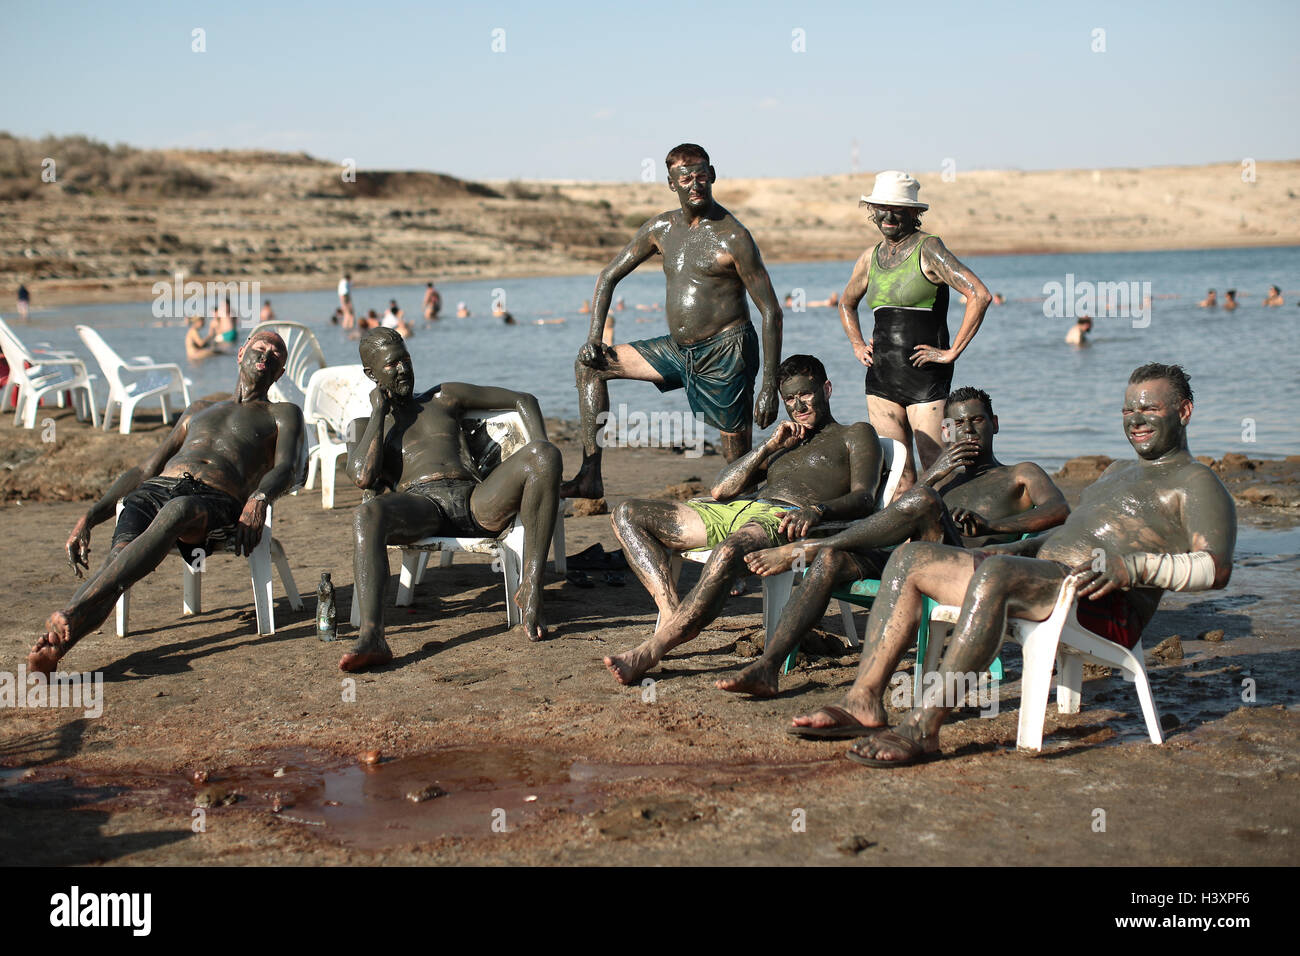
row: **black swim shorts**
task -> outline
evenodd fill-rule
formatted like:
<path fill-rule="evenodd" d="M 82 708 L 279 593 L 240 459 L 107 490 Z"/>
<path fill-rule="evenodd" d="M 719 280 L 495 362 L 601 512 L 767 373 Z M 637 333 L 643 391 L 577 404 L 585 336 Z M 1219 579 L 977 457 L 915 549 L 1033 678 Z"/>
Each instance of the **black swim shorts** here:
<path fill-rule="evenodd" d="M 197 556 L 217 553 L 235 534 L 244 503 L 225 492 L 213 487 L 187 473 L 182 477 L 158 477 L 146 480 L 124 498 L 113 536 L 113 547 L 126 543 L 144 533 L 167 503 L 177 498 L 192 497 L 205 509 L 208 518 L 207 537 L 203 543 L 186 543 L 177 541 L 177 549 L 183 559 L 192 563 Z"/>
<path fill-rule="evenodd" d="M 470 505 L 470 498 L 477 483 L 471 479 L 436 479 L 414 482 L 405 488 L 405 492 L 425 497 L 441 510 L 443 518 L 439 535 L 452 537 L 495 537 L 497 533 L 483 528 L 473 516 Z"/>

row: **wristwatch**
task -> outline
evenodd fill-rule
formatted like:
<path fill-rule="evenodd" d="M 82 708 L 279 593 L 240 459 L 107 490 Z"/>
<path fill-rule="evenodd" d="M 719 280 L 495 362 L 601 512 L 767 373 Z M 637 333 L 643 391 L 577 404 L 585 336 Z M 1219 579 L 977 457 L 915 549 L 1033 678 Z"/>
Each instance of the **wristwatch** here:
<path fill-rule="evenodd" d="M 266 493 L 261 490 L 257 490 L 250 496 L 250 500 L 255 500 L 265 502 L 268 500 Z"/>

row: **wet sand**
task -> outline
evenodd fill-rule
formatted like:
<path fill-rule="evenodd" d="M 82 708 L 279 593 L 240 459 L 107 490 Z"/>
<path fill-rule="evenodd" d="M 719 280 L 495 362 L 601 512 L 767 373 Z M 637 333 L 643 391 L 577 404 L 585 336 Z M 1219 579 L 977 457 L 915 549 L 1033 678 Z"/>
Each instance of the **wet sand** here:
<path fill-rule="evenodd" d="M 430 570 L 410 609 L 384 604 L 395 665 L 356 677 L 354 703 L 336 666 L 347 643 L 321 644 L 314 635 L 314 589 L 322 569 L 333 572 L 343 622 L 351 601 L 350 519 L 360 494 L 341 483 L 336 509 L 323 511 L 317 490 L 277 503 L 276 526 L 307 608 L 292 613 L 276 578 L 277 634 L 257 636 L 243 559 L 214 557 L 204 582 L 204 614 L 182 620 L 177 558 L 132 591 L 132 635 L 118 640 L 110 622 L 69 653 L 66 669 L 104 672 L 103 716 L 59 709 L 0 709 L 0 858 L 10 863 L 143 864 L 517 863 L 632 864 L 840 863 L 895 864 L 1293 864 L 1300 860 L 1294 795 L 1300 754 L 1293 703 L 1300 683 L 1296 510 L 1262 503 L 1242 504 L 1243 544 L 1226 591 L 1167 596 L 1144 639 L 1156 702 L 1170 729 L 1162 748 L 1146 743 L 1134 690 L 1117 677 L 1094 675 L 1085 682 L 1081 714 L 1062 717 L 1049 705 L 1043 754 L 1016 753 L 1019 656 L 1009 644 L 997 717 L 966 709 L 942 733 L 944 760 L 914 768 L 873 771 L 843 759 L 846 743 L 801 741 L 783 734 L 791 716 L 837 701 L 854 676 L 857 653 L 804 658 L 773 701 L 755 701 L 716 691 L 711 681 L 745 664 L 736 646 L 758 635 L 758 589 L 730 602 L 722 618 L 656 669 L 653 700 L 613 682 L 599 658 L 642 641 L 654 624 L 653 604 L 634 578 L 582 590 L 549 573 L 545 599 L 555 638 L 538 645 L 505 628 L 502 582 L 482 557 L 458 555 L 452 568 Z M 54 447 L 4 422 L 0 556 L 12 598 L 0 631 L 0 670 L 16 671 L 44 619 L 75 587 L 61 545 L 100 478 L 163 437 L 157 426 L 128 437 L 93 434 L 63 414 Z M 661 450 L 615 449 L 606 454 L 607 486 L 642 496 L 713 475 L 723 462 L 716 455 L 692 460 Z M 569 555 L 597 542 L 617 548 L 606 515 L 567 520 Z M 1294 488 L 1296 462 L 1246 468 L 1254 485 L 1266 469 L 1280 488 Z M 578 456 L 570 427 L 552 426 L 571 469 Z M 1073 500 L 1092 466 L 1082 461 L 1062 481 Z M 1176 633 L 1183 657 L 1154 658 L 1150 650 Z M 94 559 L 107 548 L 111 527 L 93 533 Z M 843 634 L 835 609 L 822 622 L 827 637 Z M 1098 808 L 1106 811 L 1106 832 L 1093 832 Z M 1245 679 L 1254 680 L 1255 701 L 1242 701 Z"/>

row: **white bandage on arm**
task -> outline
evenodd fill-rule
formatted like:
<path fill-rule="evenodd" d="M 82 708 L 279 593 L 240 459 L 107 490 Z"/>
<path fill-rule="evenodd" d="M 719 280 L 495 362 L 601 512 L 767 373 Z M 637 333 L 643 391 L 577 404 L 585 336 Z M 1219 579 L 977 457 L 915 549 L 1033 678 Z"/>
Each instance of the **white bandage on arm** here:
<path fill-rule="evenodd" d="M 1142 585 L 1177 591 L 1192 591 L 1208 589 L 1213 586 L 1216 572 L 1214 558 L 1209 552 L 1199 551 L 1190 553 L 1166 554 L 1139 552 L 1124 555 L 1123 560 L 1133 585 Z"/>

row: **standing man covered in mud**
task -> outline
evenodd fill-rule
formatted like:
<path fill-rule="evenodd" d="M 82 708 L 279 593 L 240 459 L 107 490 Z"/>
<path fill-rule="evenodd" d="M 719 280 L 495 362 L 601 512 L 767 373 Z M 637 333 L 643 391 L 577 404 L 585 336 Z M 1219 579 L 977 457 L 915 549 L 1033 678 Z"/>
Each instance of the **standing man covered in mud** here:
<path fill-rule="evenodd" d="M 669 188 L 676 194 L 681 208 L 663 213 L 645 222 L 630 243 L 601 271 L 596 284 L 589 335 L 575 362 L 585 456 L 577 476 L 561 486 L 562 497 L 598 498 L 604 496 L 598 416 L 609 409 L 608 380 L 629 379 L 653 382 L 662 392 L 684 387 L 690 408 L 720 432 L 725 459 L 733 462 L 751 449 L 753 421 L 765 429 L 776 418 L 776 370 L 781 361 L 782 311 L 752 235 L 711 196 L 716 174 L 703 147 L 682 143 L 666 156 Z M 615 285 L 654 254 L 662 254 L 667 282 L 666 311 L 669 335 L 612 347 L 601 342 Z M 747 292 L 757 306 L 763 319 L 762 378 L 756 402 L 753 393 L 759 365 L 759 348 L 746 301 Z"/>
<path fill-rule="evenodd" d="M 557 516 L 562 459 L 557 448 L 545 439 L 545 426 L 538 401 L 532 394 L 452 382 L 414 395 L 414 370 L 403 339 L 394 329 L 378 328 L 367 333 L 358 347 L 366 373 L 376 386 L 371 394 L 372 414 L 354 429 L 361 437 L 349 455 L 348 472 L 360 489 L 394 488 L 360 505 L 355 512 L 355 600 L 360 602 L 360 636 L 338 666 L 347 672 L 389 663 L 393 655 L 384 637 L 382 601 L 390 571 L 386 545 L 411 543 L 432 535 L 495 537 L 519 514 L 524 527 L 524 564 L 518 593 L 506 596 L 522 609 L 524 630 L 531 641 L 547 637 L 541 614 L 543 566 Z M 517 409 L 529 433 L 538 437 L 500 463 L 482 479 L 471 470 L 459 419 L 464 410 L 506 408 Z"/>
<path fill-rule="evenodd" d="M 796 540 L 824 521 L 854 520 L 872 512 L 881 471 L 881 456 L 876 432 L 868 423 L 839 424 L 832 416 L 829 403 L 831 387 L 821 362 L 811 355 L 794 355 L 782 362 L 776 377 L 790 420 L 780 424 L 764 444 L 726 467 L 712 488 L 713 501 L 670 502 L 634 498 L 618 505 L 612 517 L 615 533 L 625 548 L 632 567 L 657 604 L 662 618 L 657 632 L 639 646 L 603 660 L 619 683 L 635 684 L 673 648 L 696 637 L 720 613 L 733 580 L 745 573 L 745 556 L 751 552 L 776 545 L 784 536 Z M 670 570 L 671 551 L 713 548 L 696 586 L 679 602 Z"/>
<path fill-rule="evenodd" d="M 74 528 L 65 546 L 72 567 L 80 577 L 82 568 L 89 569 L 90 531 L 113 514 L 119 500 L 124 501 L 107 561 L 74 595 L 69 607 L 50 616 L 46 632 L 28 657 L 28 668 L 49 673 L 72 646 L 103 623 L 124 591 L 156 569 L 172 548 L 178 548 L 185 561 L 214 552 L 218 542 L 234 537 L 239 553 L 249 554 L 261 539 L 268 503 L 289 489 L 294 482 L 303 431 L 302 411 L 292 403 L 271 403 L 266 396 L 269 388 L 283 373 L 288 351 L 278 333 L 257 329 L 238 352 L 239 376 L 234 398 L 223 402 L 195 401 L 184 411 L 163 444 L 140 465 L 123 473 Z"/>
<path fill-rule="evenodd" d="M 1050 615 L 1066 577 L 1077 576 L 1078 622 L 1096 634 L 1132 649 L 1167 590 L 1196 591 L 1225 588 L 1231 575 L 1237 528 L 1234 500 L 1212 470 L 1191 457 L 1186 436 L 1194 402 L 1188 378 L 1182 367 L 1151 363 L 1133 371 L 1121 410 L 1125 434 L 1139 458 L 1112 463 L 1096 482 L 1084 490 L 1078 507 L 1061 527 L 1033 539 L 972 551 L 926 542 L 909 543 L 896 550 L 885 568 L 878 600 L 871 609 L 858 676 L 842 705 L 795 718 L 791 733 L 824 736 L 833 726 L 863 738 L 848 756 L 872 767 L 900 766 L 921 761 L 938 751 L 939 731 L 952 706 L 915 707 L 894 732 L 887 727 L 882 695 L 903 654 L 915 639 L 924 597 L 963 607 L 939 668 L 949 688 L 948 675 L 984 672 L 999 653 L 1009 615 L 1041 622 Z"/>

